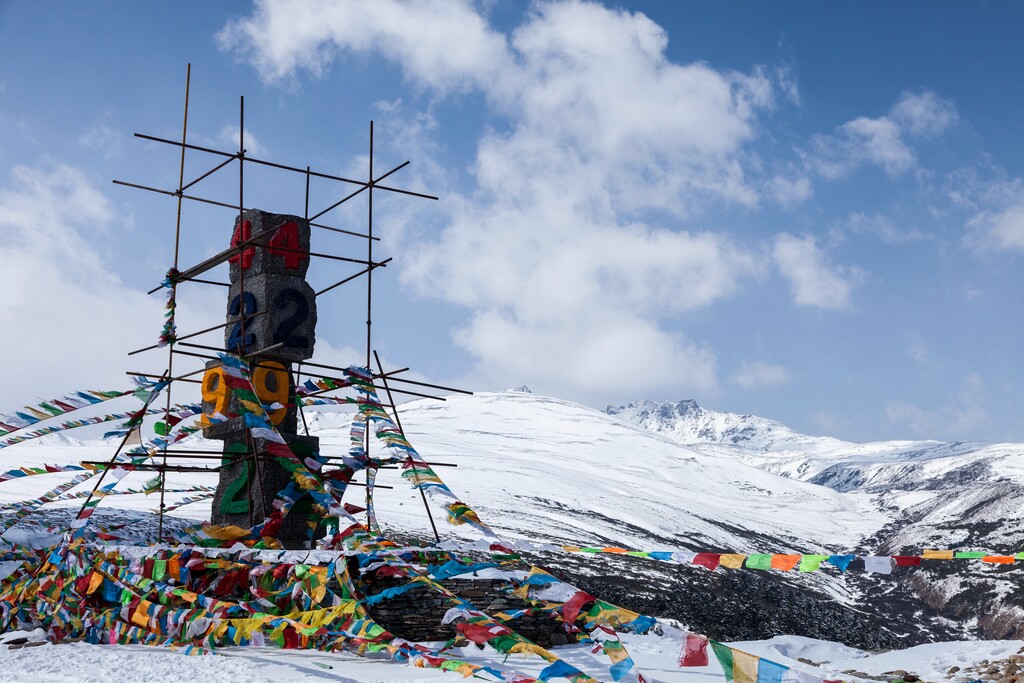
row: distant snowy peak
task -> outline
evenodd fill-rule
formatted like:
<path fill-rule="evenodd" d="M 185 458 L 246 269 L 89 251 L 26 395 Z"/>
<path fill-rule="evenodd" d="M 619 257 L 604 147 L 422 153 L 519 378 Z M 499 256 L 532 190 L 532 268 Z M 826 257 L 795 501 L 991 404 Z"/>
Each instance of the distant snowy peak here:
<path fill-rule="evenodd" d="M 812 437 L 800 434 L 776 421 L 752 415 L 743 415 L 706 409 L 690 398 L 678 402 L 641 400 L 617 407 L 609 406 L 603 412 L 644 428 L 670 437 L 682 443 L 719 443 L 730 444 L 756 450 L 770 451 L 792 449 L 796 443 L 818 440 L 823 437 Z"/>
<path fill-rule="evenodd" d="M 531 394 L 533 393 L 530 388 L 526 385 L 519 385 L 519 386 L 512 388 L 505 389 L 504 393 L 524 393 Z"/>

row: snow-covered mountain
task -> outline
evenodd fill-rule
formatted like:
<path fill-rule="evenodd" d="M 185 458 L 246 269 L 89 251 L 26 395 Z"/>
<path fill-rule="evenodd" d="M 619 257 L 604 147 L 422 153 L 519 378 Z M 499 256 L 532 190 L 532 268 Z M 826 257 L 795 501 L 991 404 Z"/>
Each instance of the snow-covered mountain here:
<path fill-rule="evenodd" d="M 650 430 L 663 434 L 683 443 L 718 443 L 738 445 L 755 450 L 775 452 L 798 448 L 806 450 L 807 445 L 818 439 L 825 444 L 843 444 L 844 442 L 826 437 L 810 437 L 796 432 L 776 421 L 751 415 L 743 415 L 706 409 L 690 398 L 678 402 L 641 400 L 617 407 L 609 406 L 603 412 Z"/>
<path fill-rule="evenodd" d="M 1015 550 L 1024 502 L 1024 446 L 918 443 L 852 444 L 829 438 L 803 436 L 771 420 L 704 410 L 695 404 L 637 404 L 606 412 L 518 390 L 411 402 L 400 407 L 400 419 L 410 440 L 463 500 L 504 536 L 560 543 L 614 545 L 645 550 L 672 549 L 725 552 L 917 553 L 924 547 L 980 546 L 993 551 Z M 823 571 L 810 574 L 740 571 L 716 572 L 634 558 L 556 554 L 535 558 L 598 594 L 648 612 L 680 619 L 718 638 L 754 638 L 793 632 L 870 647 L 956 636 L 1019 637 L 1024 631 L 1018 573 L 979 565 L 900 570 L 892 577 Z M 431 539 L 430 524 L 420 498 L 394 469 L 380 472 L 375 503 L 380 524 L 391 533 Z M 45 443 L 46 439 L 4 450 L 12 466 L 108 459 L 111 444 Z M 349 449 L 349 413 L 306 411 L 311 433 L 321 438 L 321 451 L 338 456 Z M 38 496 L 67 475 L 49 474 L 0 484 L 0 504 Z M 156 503 L 151 498 L 119 496 L 104 505 L 150 510 Z M 215 484 L 215 474 L 170 475 L 168 485 Z M 442 510 L 431 510 L 443 538 L 470 534 L 468 529 L 444 525 Z M 175 510 L 177 516 L 209 518 L 208 502 Z M 208 449 L 220 446 L 194 437 L 185 447 Z M 123 487 L 137 487 L 146 476 L 132 473 Z M 359 504 L 360 488 L 349 493 Z"/>
<path fill-rule="evenodd" d="M 871 496 L 877 510 L 887 511 L 893 520 L 882 529 L 865 537 L 862 543 L 883 553 L 916 552 L 925 548 L 958 548 L 1010 553 L 1020 551 L 1024 518 L 1024 444 L 998 444 L 983 442 L 889 441 L 860 444 L 801 434 L 777 422 L 760 417 L 707 410 L 689 399 L 677 403 L 640 401 L 616 408 L 610 407 L 604 412 L 674 439 L 701 452 L 729 457 L 761 469 L 842 492 Z M 975 623 L 989 634 L 1018 633 L 1024 628 L 1024 611 L 1020 599 L 1007 599 L 1015 590 L 1019 594 L 1022 584 L 1012 573 L 995 578 L 991 572 L 953 572 L 938 569 L 925 579 L 916 574 L 908 582 L 913 594 L 944 613 L 962 612 L 980 599 L 987 601 L 987 612 L 977 614 Z"/>

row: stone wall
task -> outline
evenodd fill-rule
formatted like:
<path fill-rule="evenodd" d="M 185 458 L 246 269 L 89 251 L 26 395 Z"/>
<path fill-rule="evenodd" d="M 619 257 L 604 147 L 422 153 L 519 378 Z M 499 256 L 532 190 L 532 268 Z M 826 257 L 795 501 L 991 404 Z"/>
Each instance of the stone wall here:
<path fill-rule="evenodd" d="M 446 598 L 427 587 L 418 586 L 402 594 L 368 607 L 369 613 L 380 625 L 398 636 L 411 641 L 446 641 L 456 635 L 455 624 L 442 625 L 443 616 L 453 605 Z M 449 591 L 468 601 L 476 608 L 492 615 L 497 612 L 529 608 L 529 604 L 501 590 L 508 584 L 504 580 L 481 579 L 452 579 L 441 582 Z M 542 646 L 566 644 L 568 640 L 561 623 L 550 614 L 535 616 L 525 616 L 505 623 L 509 628 Z M 405 580 L 377 579 L 365 585 L 366 595 L 372 595 L 384 589 L 405 584 Z"/>

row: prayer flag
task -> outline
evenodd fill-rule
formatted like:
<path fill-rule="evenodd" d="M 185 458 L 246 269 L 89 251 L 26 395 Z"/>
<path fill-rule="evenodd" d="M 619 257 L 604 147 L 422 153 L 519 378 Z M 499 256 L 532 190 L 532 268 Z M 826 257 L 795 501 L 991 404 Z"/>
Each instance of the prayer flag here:
<path fill-rule="evenodd" d="M 766 659 L 760 659 L 757 675 L 757 683 L 782 683 L 784 674 L 789 671 L 788 667 Z"/>
<path fill-rule="evenodd" d="M 773 554 L 771 557 L 771 568 L 786 571 L 790 571 L 800 562 L 801 556 L 793 554 Z"/>
<path fill-rule="evenodd" d="M 871 572 L 885 574 L 891 574 L 893 570 L 893 558 L 888 556 L 864 556 L 863 559 L 865 566 L 865 570 Z"/>
<path fill-rule="evenodd" d="M 799 569 L 800 572 L 810 572 L 817 571 L 820 567 L 821 563 L 830 557 L 826 555 L 803 555 L 800 560 Z"/>
<path fill-rule="evenodd" d="M 732 569 L 738 569 L 742 567 L 746 556 L 742 554 L 722 554 L 720 557 L 720 565 Z"/>
<path fill-rule="evenodd" d="M 757 683 L 758 677 L 758 668 L 759 657 L 739 650 L 733 650 L 733 680 L 737 683 Z"/>
<path fill-rule="evenodd" d="M 719 566 L 721 554 L 711 553 L 699 553 L 693 558 L 692 563 L 698 565 L 703 566 L 710 570 L 714 571 Z"/>
<path fill-rule="evenodd" d="M 713 640 L 709 640 L 713 651 L 723 670 L 723 672 L 727 680 L 731 682 L 734 678 L 733 665 L 733 651 L 726 646 Z"/>
<path fill-rule="evenodd" d="M 750 569 L 769 570 L 772 565 L 772 555 L 768 554 L 752 554 L 747 557 L 745 566 Z"/>
<path fill-rule="evenodd" d="M 707 666 L 709 662 L 708 660 L 707 651 L 708 640 L 696 634 L 691 633 L 687 633 L 683 643 L 683 650 L 680 656 L 679 667 L 686 667 Z"/>
<path fill-rule="evenodd" d="M 854 555 L 833 555 L 828 558 L 828 562 L 839 569 L 841 572 L 845 572 L 856 556 Z"/>

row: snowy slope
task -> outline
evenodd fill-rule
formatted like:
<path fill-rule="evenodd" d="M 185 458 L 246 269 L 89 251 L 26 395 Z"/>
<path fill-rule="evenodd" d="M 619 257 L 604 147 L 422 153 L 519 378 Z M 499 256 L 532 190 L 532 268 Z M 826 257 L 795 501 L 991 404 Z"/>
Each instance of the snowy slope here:
<path fill-rule="evenodd" d="M 98 646 L 76 643 L 10 650 L 0 645 L 0 666 L 8 683 L 36 683 L 40 681 L 60 681 L 64 683 L 102 683 L 115 680 L 136 681 L 143 670 L 147 683 L 176 683 L 201 680 L 210 683 L 293 683 L 313 681 L 333 681 L 337 683 L 453 683 L 465 680 L 458 673 L 429 669 L 419 669 L 370 656 L 270 648 L 226 648 L 209 657 L 186 657 L 156 648 L 141 646 Z M 898 669 L 918 674 L 925 681 L 942 680 L 952 665 L 962 670 L 955 682 L 971 680 L 991 662 L 1003 665 L 1023 647 L 1024 641 L 995 641 L 939 643 L 899 651 L 871 654 L 823 641 L 787 636 L 761 641 L 731 643 L 736 647 L 820 678 L 857 680 L 843 671 L 854 671 L 884 681 L 893 678 L 884 674 Z M 681 668 L 677 666 L 679 642 L 668 637 L 623 635 L 622 639 L 642 674 L 662 683 L 724 683 L 722 669 L 713 656 L 708 666 Z M 481 651 L 473 647 L 452 649 L 451 655 L 479 665 L 497 665 L 536 677 L 544 664 L 538 659 L 519 655 L 504 656 L 488 647 Z M 603 681 L 611 681 L 604 656 L 592 654 L 586 646 L 574 645 L 555 648 L 559 657 Z"/>
<path fill-rule="evenodd" d="M 692 401 L 656 403 L 642 400 L 623 407 L 606 409 L 607 413 L 669 437 L 698 451 L 730 458 L 761 469 L 840 491 L 871 496 L 878 509 L 893 517 L 889 526 L 864 538 L 863 544 L 885 554 L 915 553 L 925 548 L 953 548 L 1004 553 L 1020 551 L 1024 521 L 1024 444 L 998 444 L 978 442 L 893 441 L 858 444 L 825 437 L 803 435 L 765 418 L 706 410 Z M 939 567 L 914 573 L 883 587 L 890 602 L 902 602 L 900 609 L 920 619 L 923 611 L 932 610 L 938 629 L 944 621 L 955 632 L 976 632 L 992 637 L 1024 633 L 1024 587 L 1019 570 L 999 571 L 985 566 Z M 846 583 L 854 592 L 869 593 L 866 579 L 852 576 Z"/>
<path fill-rule="evenodd" d="M 917 552 L 922 548 L 1013 540 L 1023 506 L 1020 451 L 1012 445 L 970 450 L 933 443 L 923 452 L 906 444 L 870 445 L 870 449 L 832 439 L 804 436 L 766 419 L 709 412 L 688 404 L 686 413 L 700 417 L 688 425 L 661 418 L 662 428 L 712 441 L 686 443 L 578 404 L 519 391 L 450 397 L 444 402 L 420 400 L 401 406 L 400 417 L 409 439 L 462 499 L 504 536 L 559 543 L 615 545 L 645 550 L 674 549 L 744 552 Z M 804 575 L 757 572 L 715 572 L 642 560 L 559 555 L 540 558 L 613 600 L 635 599 L 634 607 L 688 621 L 728 622 L 729 630 L 717 633 L 722 639 L 798 633 L 872 647 L 903 637 L 917 643 L 928 638 L 984 634 L 1018 638 L 1024 629 L 1018 610 L 1019 579 L 1004 580 L 985 567 L 967 575 L 941 576 L 925 570 L 889 578 L 827 572 Z M 375 501 L 380 522 L 388 532 L 426 538 L 433 537 L 421 498 L 393 469 L 381 471 Z M 77 445 L 53 436 L 0 451 L 11 466 L 109 459 L 114 443 L 91 438 Z M 306 414 L 312 434 L 321 437 L 321 451 L 337 456 L 347 451 L 350 414 L 327 409 Z M 0 504 L 31 498 L 70 478 L 70 474 L 49 474 L 0 484 Z M 151 511 L 160 504 L 156 496 L 113 496 L 101 506 Z M 169 474 L 168 486 L 215 485 L 216 474 Z M 442 538 L 469 537 L 472 530 L 447 526 L 441 509 L 431 509 Z M 178 518 L 208 519 L 211 505 L 205 501 L 171 513 Z M 804 472 L 800 478 L 776 474 L 779 458 Z M 989 479 L 967 481 L 961 467 L 984 467 Z M 210 449 L 220 445 L 195 437 L 182 443 L 183 448 Z M 820 479 L 837 468 L 853 468 L 827 486 Z M 139 487 L 149 474 L 131 474 L 122 487 Z M 31 516 L 49 525 L 61 521 L 51 513 Z M 890 619 L 893 604 L 913 622 Z M 364 490 L 353 486 L 347 496 L 359 504 Z M 730 615 L 738 599 L 747 605 L 742 614 Z M 985 613 L 998 615 L 999 626 L 985 623 Z M 947 608 L 959 610 L 957 620 L 946 620 Z M 871 601 L 882 591 L 891 604 Z M 78 507 L 80 499 L 50 507 Z M 168 494 L 168 505 L 188 494 Z M 927 576 L 923 585 L 913 585 L 913 576 Z M 836 486 L 859 478 L 862 484 Z"/>

